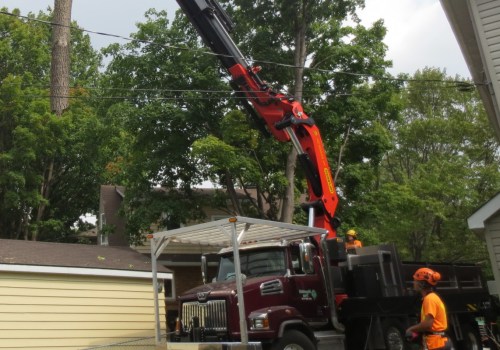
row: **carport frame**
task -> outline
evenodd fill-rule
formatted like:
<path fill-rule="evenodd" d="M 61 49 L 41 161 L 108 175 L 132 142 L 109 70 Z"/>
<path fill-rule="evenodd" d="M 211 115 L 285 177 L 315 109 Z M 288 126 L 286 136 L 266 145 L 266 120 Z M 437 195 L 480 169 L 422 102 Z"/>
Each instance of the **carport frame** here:
<path fill-rule="evenodd" d="M 236 284 L 239 301 L 239 311 L 241 338 L 241 343 L 248 344 L 248 335 L 241 274 L 239 250 L 239 245 L 274 240 L 288 240 L 301 239 L 312 236 L 327 234 L 327 230 L 318 228 L 239 216 L 229 218 L 167 231 L 162 231 L 147 236 L 150 240 L 155 310 L 155 335 L 157 344 L 161 343 L 157 269 L 157 260 L 169 243 L 174 242 L 193 244 L 223 248 L 232 247 L 234 253 Z"/>

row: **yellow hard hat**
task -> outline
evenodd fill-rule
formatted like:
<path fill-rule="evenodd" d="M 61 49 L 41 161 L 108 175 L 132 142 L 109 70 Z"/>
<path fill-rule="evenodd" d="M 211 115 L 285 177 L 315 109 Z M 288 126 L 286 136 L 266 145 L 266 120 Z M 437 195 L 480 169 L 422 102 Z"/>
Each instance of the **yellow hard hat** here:
<path fill-rule="evenodd" d="M 357 237 L 355 236 L 357 235 L 355 230 L 351 229 L 349 230 L 348 230 L 346 234 L 349 236 Z"/>

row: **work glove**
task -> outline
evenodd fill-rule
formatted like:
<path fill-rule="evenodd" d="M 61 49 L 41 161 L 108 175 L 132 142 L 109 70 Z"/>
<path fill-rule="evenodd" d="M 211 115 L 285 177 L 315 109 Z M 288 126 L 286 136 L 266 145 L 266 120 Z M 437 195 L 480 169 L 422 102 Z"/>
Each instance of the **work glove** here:
<path fill-rule="evenodd" d="M 409 342 L 414 342 L 418 341 L 419 335 L 419 333 L 408 331 L 406 331 L 405 335 L 405 339 Z"/>

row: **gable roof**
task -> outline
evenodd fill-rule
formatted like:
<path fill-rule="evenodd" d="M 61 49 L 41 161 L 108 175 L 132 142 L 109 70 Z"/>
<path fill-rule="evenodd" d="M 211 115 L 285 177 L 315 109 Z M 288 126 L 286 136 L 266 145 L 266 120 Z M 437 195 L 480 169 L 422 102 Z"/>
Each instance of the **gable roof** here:
<path fill-rule="evenodd" d="M 45 242 L 16 240 L 0 239 L 0 271 L 14 271 L 58 273 L 100 275 L 151 278 L 151 263 L 148 258 L 128 247 L 119 247 Z M 171 271 L 164 267 L 159 266 L 159 272 L 163 273 L 163 278 L 172 279 Z"/>
<path fill-rule="evenodd" d="M 497 193 L 494 197 L 484 204 L 477 210 L 467 219 L 468 225 L 471 230 L 477 233 L 482 233 L 485 229 L 485 222 L 488 220 L 500 211 L 500 193 Z"/>

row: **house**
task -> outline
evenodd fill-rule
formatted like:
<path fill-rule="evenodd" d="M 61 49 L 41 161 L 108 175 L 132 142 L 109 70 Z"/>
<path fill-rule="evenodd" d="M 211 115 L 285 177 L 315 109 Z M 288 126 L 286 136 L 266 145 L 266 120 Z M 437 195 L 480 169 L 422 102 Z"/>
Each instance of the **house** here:
<path fill-rule="evenodd" d="M 468 227 L 479 236 L 485 239 L 495 280 L 495 284 L 490 286 L 490 292 L 494 294 L 499 294 L 500 290 L 500 192 L 474 212 L 468 219 Z"/>
<path fill-rule="evenodd" d="M 169 320 L 175 319 L 177 306 L 174 298 L 181 293 L 202 283 L 200 265 L 201 267 L 201 254 L 217 253 L 218 249 L 211 247 L 188 244 L 175 243 L 171 243 L 163 253 L 158 260 L 158 264 L 166 267 L 173 271 L 175 282 L 171 284 L 172 289 L 166 292 L 172 297 L 167 300 L 167 308 L 169 311 Z M 98 242 L 112 246 L 128 246 L 125 229 L 126 225 L 124 218 L 119 215 L 119 210 L 125 196 L 126 190 L 123 186 L 106 185 L 102 185 L 100 189 L 99 218 L 99 225 L 101 228 L 105 225 L 114 228 L 113 233 L 106 237 L 99 237 Z M 236 214 L 220 209 L 207 207 L 203 209 L 207 218 L 206 221 L 213 221 L 229 217 Z M 212 255 L 208 257 L 209 267 L 209 278 L 215 276 L 216 268 L 216 257 Z M 136 251 L 150 257 L 150 246 L 147 240 L 143 246 L 132 246 Z M 202 196 L 214 196 L 216 189 L 205 189 L 195 189 L 197 195 Z M 242 200 L 247 197 L 241 190 L 238 194 Z M 158 227 L 157 231 L 161 231 L 164 228 Z M 197 224 L 201 222 L 193 222 L 189 224 Z"/>
<path fill-rule="evenodd" d="M 155 339 L 155 311 L 150 260 L 128 247 L 118 247 L 41 242 L 0 239 L 0 348 L 73 349 L 82 349 L 148 338 Z M 167 286 L 172 283 L 172 272 L 162 266 L 159 270 L 160 279 Z M 162 326 L 161 332 L 165 334 L 165 322 L 161 322 Z M 165 308 L 160 308 L 162 312 L 161 318 L 165 318 Z"/>
<path fill-rule="evenodd" d="M 481 97 L 492 128 L 500 141 L 500 2 L 489 0 L 440 0 L 443 8 L 459 45 L 472 77 Z M 485 238 L 495 279 L 493 287 L 497 295 L 500 291 L 500 193 L 492 198 L 468 218 L 469 228 L 477 234 Z"/>

